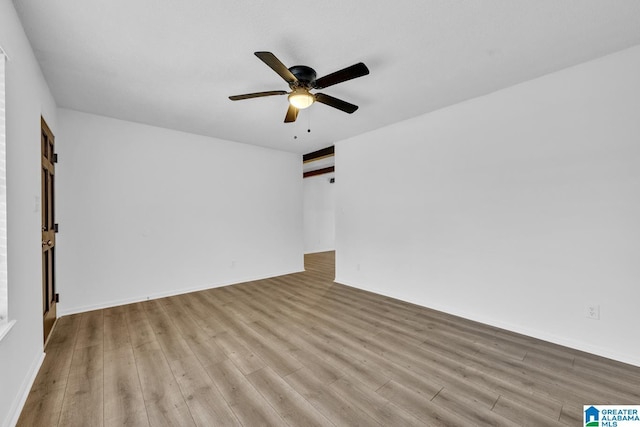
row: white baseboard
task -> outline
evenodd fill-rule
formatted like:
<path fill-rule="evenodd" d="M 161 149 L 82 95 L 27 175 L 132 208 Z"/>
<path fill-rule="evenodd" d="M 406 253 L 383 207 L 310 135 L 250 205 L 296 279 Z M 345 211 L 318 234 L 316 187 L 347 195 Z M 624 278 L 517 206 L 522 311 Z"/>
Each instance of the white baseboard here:
<path fill-rule="evenodd" d="M 331 248 L 322 249 L 318 249 L 316 248 L 312 250 L 306 251 L 304 253 L 305 255 L 319 253 L 335 251 L 335 248 L 331 247 Z"/>
<path fill-rule="evenodd" d="M 9 411 L 8 415 L 2 427 L 14 427 L 17 423 L 23 408 L 40 368 L 41 367 L 45 357 L 45 353 L 41 353 L 33 362 L 29 373 L 25 378 L 17 397 Z"/>
<path fill-rule="evenodd" d="M 5 322 L 0 325 L 0 342 L 6 336 L 15 324 L 17 320 L 10 320 L 12 321 Z"/>
<path fill-rule="evenodd" d="M 469 320 L 481 323 L 545 341 L 621 362 L 640 367 L 640 355 L 622 354 L 603 347 L 596 346 L 588 343 L 573 340 L 569 338 L 555 335 L 546 331 L 536 330 L 491 318 L 485 318 L 472 314 L 457 310 L 451 307 L 435 306 L 427 306 L 418 302 L 401 298 L 388 292 L 383 292 L 347 282 L 336 276 L 334 281 L 337 283 L 410 303 L 456 316 Z"/>
<path fill-rule="evenodd" d="M 136 296 L 129 298 L 109 301 L 102 303 L 90 305 L 74 307 L 70 307 L 58 306 L 58 315 L 62 316 L 80 313 L 123 305 L 162 298 L 210 289 L 237 284 L 270 278 L 285 275 L 299 273 L 305 270 L 295 270 L 276 273 L 272 273 L 265 275 L 244 278 L 230 282 L 221 282 L 194 287 L 174 290 L 147 295 Z"/>

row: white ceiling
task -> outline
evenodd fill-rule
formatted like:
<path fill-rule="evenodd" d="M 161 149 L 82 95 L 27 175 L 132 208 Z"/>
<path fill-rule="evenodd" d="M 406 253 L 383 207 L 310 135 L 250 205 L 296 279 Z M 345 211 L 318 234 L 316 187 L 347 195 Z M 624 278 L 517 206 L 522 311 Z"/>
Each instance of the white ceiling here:
<path fill-rule="evenodd" d="M 274 0 L 217 1 L 213 0 L 13 0 L 46 79 L 59 106 L 137 122 L 300 153 L 310 152 L 351 136 L 362 133 L 466 100 L 640 43 L 640 0 L 399 0 L 394 2 L 363 0 L 290 1 Z M 315 68 L 319 77 L 363 60 L 372 74 L 321 91 L 360 106 L 352 116 L 318 103 L 301 112 L 295 124 L 283 124 L 288 99 L 278 96 L 232 102 L 227 96 L 267 90 L 289 90 L 285 82 L 252 53 L 261 50 L 271 51 L 287 66 L 303 64 Z"/>

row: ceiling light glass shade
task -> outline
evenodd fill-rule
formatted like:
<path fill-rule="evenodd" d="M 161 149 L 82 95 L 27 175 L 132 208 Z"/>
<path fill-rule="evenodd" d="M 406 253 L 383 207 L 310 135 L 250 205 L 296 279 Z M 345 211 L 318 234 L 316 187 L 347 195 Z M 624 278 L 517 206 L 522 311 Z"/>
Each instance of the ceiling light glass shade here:
<path fill-rule="evenodd" d="M 299 109 L 304 109 L 310 106 L 315 100 L 314 96 L 306 90 L 295 90 L 289 94 L 288 99 L 290 104 L 295 107 Z"/>

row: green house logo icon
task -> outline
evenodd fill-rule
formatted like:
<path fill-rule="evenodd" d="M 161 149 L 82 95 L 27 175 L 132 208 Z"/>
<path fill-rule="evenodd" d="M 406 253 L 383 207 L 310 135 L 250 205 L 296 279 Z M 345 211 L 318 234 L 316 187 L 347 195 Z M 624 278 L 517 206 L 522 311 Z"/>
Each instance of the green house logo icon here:
<path fill-rule="evenodd" d="M 588 427 L 598 427 L 599 425 L 599 415 L 600 411 L 596 408 L 593 406 L 591 406 L 585 410 L 585 426 Z"/>

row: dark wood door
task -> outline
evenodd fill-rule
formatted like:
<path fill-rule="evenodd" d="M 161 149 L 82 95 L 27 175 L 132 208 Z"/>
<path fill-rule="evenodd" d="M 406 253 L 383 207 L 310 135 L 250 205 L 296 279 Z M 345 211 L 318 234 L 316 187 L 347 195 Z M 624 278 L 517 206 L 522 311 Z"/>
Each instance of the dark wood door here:
<path fill-rule="evenodd" d="M 56 304 L 57 298 L 56 294 L 55 277 L 55 194 L 54 190 L 55 186 L 54 136 L 43 118 L 41 124 L 41 137 L 42 159 L 41 176 L 42 194 L 41 198 L 42 214 L 42 276 L 44 341 L 46 341 L 56 319 Z"/>

